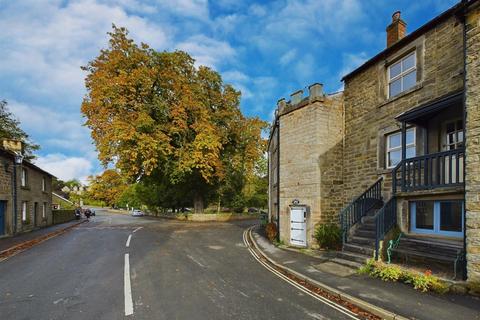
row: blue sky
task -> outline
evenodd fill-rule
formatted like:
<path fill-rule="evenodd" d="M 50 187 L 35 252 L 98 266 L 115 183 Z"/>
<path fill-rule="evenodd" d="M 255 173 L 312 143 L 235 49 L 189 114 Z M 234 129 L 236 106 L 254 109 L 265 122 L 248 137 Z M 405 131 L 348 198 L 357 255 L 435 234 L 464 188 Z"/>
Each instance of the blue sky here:
<path fill-rule="evenodd" d="M 244 113 L 270 121 L 278 99 L 315 82 L 324 83 L 326 93 L 342 90 L 341 77 L 384 48 L 386 40 L 385 29 L 394 11 L 401 10 L 409 33 L 457 2 L 453 0 L 425 0 L 421 1 L 399 0 L 296 0 L 257 1 L 223 0 L 214 1 L 202 0 L 70 0 L 0 0 L 0 98 L 8 101 L 10 109 L 22 123 L 22 127 L 42 148 L 38 153 L 37 164 L 62 179 L 78 178 L 84 180 L 88 175 L 102 172 L 88 129 L 82 126 L 84 121 L 79 110 L 85 92 L 83 79 L 85 75 L 79 68 L 96 56 L 107 44 L 106 32 L 110 30 L 112 23 L 126 27 L 135 41 L 143 41 L 158 50 L 182 49 L 190 53 L 201 64 L 211 66 L 221 73 L 225 82 L 230 83 L 243 92 L 241 106 Z"/>

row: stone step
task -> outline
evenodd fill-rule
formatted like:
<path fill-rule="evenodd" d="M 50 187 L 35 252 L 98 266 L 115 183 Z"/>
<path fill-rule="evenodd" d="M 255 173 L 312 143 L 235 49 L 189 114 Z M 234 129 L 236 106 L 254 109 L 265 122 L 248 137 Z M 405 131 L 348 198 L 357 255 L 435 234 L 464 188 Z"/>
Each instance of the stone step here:
<path fill-rule="evenodd" d="M 376 229 L 376 225 L 373 223 L 362 223 L 364 224 L 360 224 L 357 229 L 366 230 L 371 230 L 375 231 Z"/>
<path fill-rule="evenodd" d="M 348 239 L 348 243 L 360 245 L 368 245 L 373 247 L 375 243 L 375 239 L 373 238 L 363 237 L 357 236 L 353 235 L 355 236 L 350 236 Z"/>
<path fill-rule="evenodd" d="M 350 243 L 346 243 L 343 247 L 343 251 L 347 252 L 351 252 L 366 255 L 372 257 L 373 257 L 374 251 L 373 247 L 362 245 L 358 245 Z"/>
<path fill-rule="evenodd" d="M 356 262 L 339 258 L 333 258 L 335 259 L 331 259 L 330 261 L 338 264 L 344 266 L 356 269 L 360 268 L 363 264 Z"/>
<path fill-rule="evenodd" d="M 341 252 L 337 252 L 337 258 L 338 258 L 355 262 L 362 264 L 365 264 L 370 257 L 369 256 L 357 253 L 348 252 L 344 251 L 339 251 Z"/>
<path fill-rule="evenodd" d="M 358 228 L 358 229 L 355 230 L 353 235 L 355 236 L 362 237 L 366 238 L 375 239 L 375 231 L 373 230 L 366 230 Z"/>

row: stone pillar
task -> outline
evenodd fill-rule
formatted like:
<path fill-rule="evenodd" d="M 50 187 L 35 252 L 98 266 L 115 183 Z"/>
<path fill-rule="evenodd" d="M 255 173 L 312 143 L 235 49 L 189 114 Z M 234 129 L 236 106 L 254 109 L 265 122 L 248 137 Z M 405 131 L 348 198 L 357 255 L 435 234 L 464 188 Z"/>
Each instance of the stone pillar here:
<path fill-rule="evenodd" d="M 465 126 L 466 134 L 466 176 L 465 180 L 466 196 L 466 239 L 467 245 L 466 252 L 468 281 L 473 282 L 480 283 L 480 5 L 475 8 L 470 8 L 466 20 L 467 35 L 466 40 L 466 122 Z"/>

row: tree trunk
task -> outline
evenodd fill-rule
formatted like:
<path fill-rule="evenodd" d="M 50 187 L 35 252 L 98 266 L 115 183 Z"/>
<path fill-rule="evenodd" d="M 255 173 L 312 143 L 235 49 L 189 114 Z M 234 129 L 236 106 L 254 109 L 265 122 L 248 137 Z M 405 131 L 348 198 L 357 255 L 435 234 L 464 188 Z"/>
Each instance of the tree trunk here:
<path fill-rule="evenodd" d="M 203 198 L 200 194 L 196 193 L 195 192 L 194 199 L 194 212 L 197 213 L 203 213 L 204 211 L 204 205 Z"/>

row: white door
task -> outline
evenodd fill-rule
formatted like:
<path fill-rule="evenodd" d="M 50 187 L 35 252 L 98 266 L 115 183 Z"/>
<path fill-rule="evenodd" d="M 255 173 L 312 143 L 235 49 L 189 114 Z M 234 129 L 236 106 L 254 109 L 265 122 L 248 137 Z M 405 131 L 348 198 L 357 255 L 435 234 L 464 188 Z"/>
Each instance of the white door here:
<path fill-rule="evenodd" d="M 290 210 L 290 243 L 293 245 L 307 247 L 306 238 L 306 209 L 303 207 L 292 207 Z"/>

